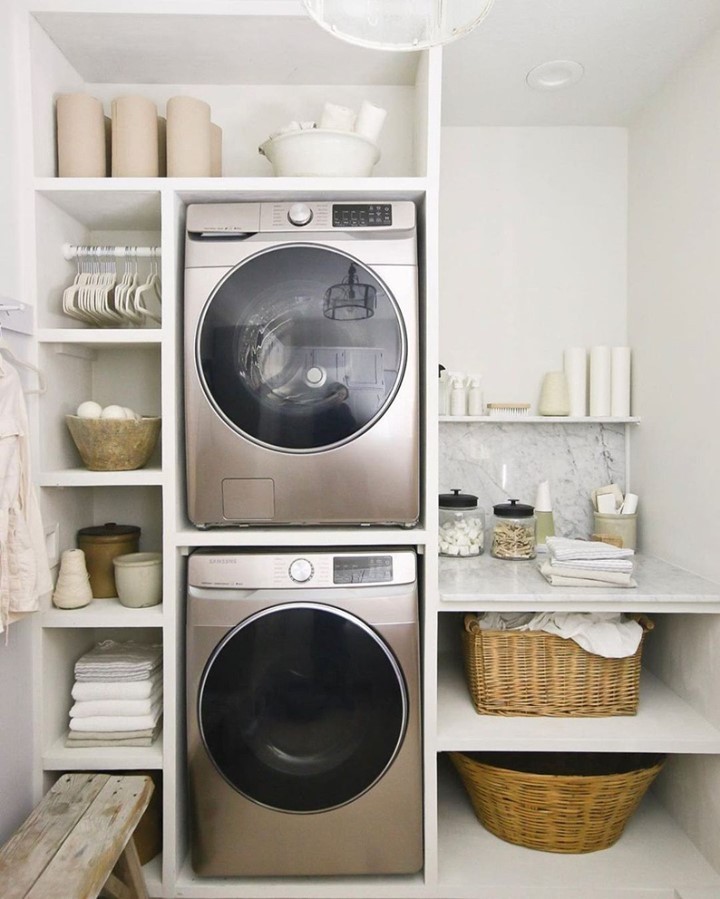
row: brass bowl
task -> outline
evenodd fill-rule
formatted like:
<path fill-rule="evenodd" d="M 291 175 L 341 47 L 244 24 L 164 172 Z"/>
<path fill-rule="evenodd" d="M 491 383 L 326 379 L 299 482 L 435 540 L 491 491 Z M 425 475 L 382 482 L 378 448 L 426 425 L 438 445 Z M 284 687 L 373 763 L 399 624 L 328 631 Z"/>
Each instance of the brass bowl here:
<path fill-rule="evenodd" d="M 66 423 L 83 462 L 90 471 L 115 471 L 134 470 L 144 467 L 150 459 L 159 438 L 161 421 L 160 417 L 144 417 L 138 420 L 110 419 L 88 419 L 66 414 Z"/>

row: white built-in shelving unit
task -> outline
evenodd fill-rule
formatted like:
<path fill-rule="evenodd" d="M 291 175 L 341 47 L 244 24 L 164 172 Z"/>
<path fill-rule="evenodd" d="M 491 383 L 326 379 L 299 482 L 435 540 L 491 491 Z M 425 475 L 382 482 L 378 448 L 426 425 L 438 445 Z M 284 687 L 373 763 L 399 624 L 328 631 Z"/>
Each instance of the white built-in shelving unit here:
<path fill-rule="evenodd" d="M 314 26 L 294 0 L 187 0 L 172 4 L 156 0 L 28 0 L 16 23 L 25 92 L 18 105 L 26 168 L 23 189 L 29 211 L 23 226 L 27 261 L 25 295 L 36 297 L 37 359 L 48 377 L 48 391 L 38 402 L 36 470 L 46 523 L 58 523 L 60 551 L 74 546 L 78 528 L 113 520 L 142 526 L 141 549 L 164 552 L 164 603 L 152 609 L 132 610 L 106 599 L 74 612 L 45 608 L 39 617 L 35 654 L 37 795 L 63 770 L 157 770 L 163 777 L 163 852 L 145 871 L 153 897 L 322 897 L 544 899 L 571 897 L 673 899 L 675 886 L 720 890 L 720 881 L 666 812 L 648 803 L 616 849 L 581 859 L 531 852 L 500 842 L 477 825 L 465 796 L 445 769 L 443 753 L 451 749 L 544 747 L 552 751 L 599 749 L 720 754 L 720 733 L 653 676 L 646 677 L 639 717 L 608 722 L 502 720 L 475 716 L 457 666 L 457 631 L 462 610 L 495 606 L 522 608 L 518 584 L 471 592 L 453 596 L 452 572 L 439 570 L 437 551 L 438 438 L 436 389 L 438 314 L 438 194 L 441 50 L 399 55 L 349 47 Z M 187 552 L 199 546 L 307 546 L 416 546 L 421 567 L 424 694 L 425 867 L 417 876 L 201 880 L 188 863 L 184 747 L 184 573 Z M 195 529 L 186 518 L 184 503 L 181 322 L 185 209 L 189 203 L 289 199 L 413 199 L 420 222 L 423 395 L 422 517 L 418 528 Z M 106 102 L 125 93 L 141 93 L 163 106 L 169 96 L 188 93 L 208 101 L 224 133 L 225 174 L 215 179 L 60 179 L 55 177 L 54 98 L 70 91 L 86 91 Z M 111 636 L 164 643 L 164 737 L 150 748 L 71 750 L 64 746 L 74 661 L 100 639 Z M 389 109 L 380 162 L 372 179 L 275 179 L 256 147 L 289 119 L 315 119 L 325 99 L 356 107 L 364 97 Z M 61 293 L 74 274 L 74 264 L 62 258 L 63 243 L 162 247 L 163 326 L 97 330 L 62 314 Z M 90 472 L 81 467 L 63 418 L 88 397 L 163 416 L 161 445 L 147 467 L 136 472 Z M 720 597 L 692 606 L 648 595 L 645 606 L 656 611 L 720 610 Z M 594 419 L 516 418 L 507 422 L 594 423 Z M 498 422 L 495 418 L 443 419 L 447 421 Z"/>

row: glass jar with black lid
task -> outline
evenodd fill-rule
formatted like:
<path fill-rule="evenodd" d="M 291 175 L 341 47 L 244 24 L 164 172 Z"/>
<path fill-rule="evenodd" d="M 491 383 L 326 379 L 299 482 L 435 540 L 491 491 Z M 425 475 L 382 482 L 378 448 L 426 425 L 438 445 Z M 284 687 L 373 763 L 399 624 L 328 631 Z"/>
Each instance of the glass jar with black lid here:
<path fill-rule="evenodd" d="M 505 503 L 498 504 L 493 506 L 493 528 L 491 553 L 494 558 L 509 560 L 522 560 L 533 559 L 536 555 L 535 524 L 534 507 L 520 502 L 516 499 L 512 499 Z"/>
<path fill-rule="evenodd" d="M 461 557 L 479 556 L 484 550 L 484 539 L 485 517 L 484 512 L 478 508 L 478 497 L 471 494 L 462 494 L 460 489 L 453 489 L 451 493 L 439 494 L 439 553 L 444 556 Z"/>

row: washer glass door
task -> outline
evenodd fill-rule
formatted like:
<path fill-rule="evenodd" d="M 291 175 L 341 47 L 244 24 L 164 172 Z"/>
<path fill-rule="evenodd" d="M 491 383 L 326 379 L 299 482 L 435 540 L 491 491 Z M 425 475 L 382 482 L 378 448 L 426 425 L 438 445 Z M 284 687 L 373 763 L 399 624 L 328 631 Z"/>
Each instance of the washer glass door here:
<path fill-rule="evenodd" d="M 259 804 L 288 812 L 317 812 L 344 805 L 364 793 L 381 777 L 398 753 L 407 727 L 408 703 L 404 678 L 392 651 L 366 623 L 340 609 L 312 603 L 296 603 L 272 607 L 247 619 L 230 632 L 215 649 L 202 675 L 198 698 L 198 717 L 203 743 L 216 769 L 234 789 Z"/>
<path fill-rule="evenodd" d="M 406 362 L 406 337 L 398 305 L 385 285 L 359 261 L 334 249 L 311 244 L 289 244 L 262 251 L 242 262 L 217 287 L 202 313 L 196 340 L 196 362 L 203 389 L 209 401 L 229 426 L 260 445 L 291 452 L 310 452 L 342 444 L 365 431 L 382 416 L 399 387 Z"/>

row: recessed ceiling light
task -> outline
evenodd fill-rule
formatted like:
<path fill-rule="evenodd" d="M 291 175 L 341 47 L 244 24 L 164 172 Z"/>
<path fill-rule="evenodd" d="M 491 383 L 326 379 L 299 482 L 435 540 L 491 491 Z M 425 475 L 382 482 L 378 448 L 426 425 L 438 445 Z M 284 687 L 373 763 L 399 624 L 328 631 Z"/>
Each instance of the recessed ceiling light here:
<path fill-rule="evenodd" d="M 532 69 L 528 74 L 526 80 L 530 87 L 540 90 L 554 90 L 566 87 L 579 82 L 584 74 L 584 67 L 576 61 L 568 60 L 555 60 L 546 62 Z"/>

